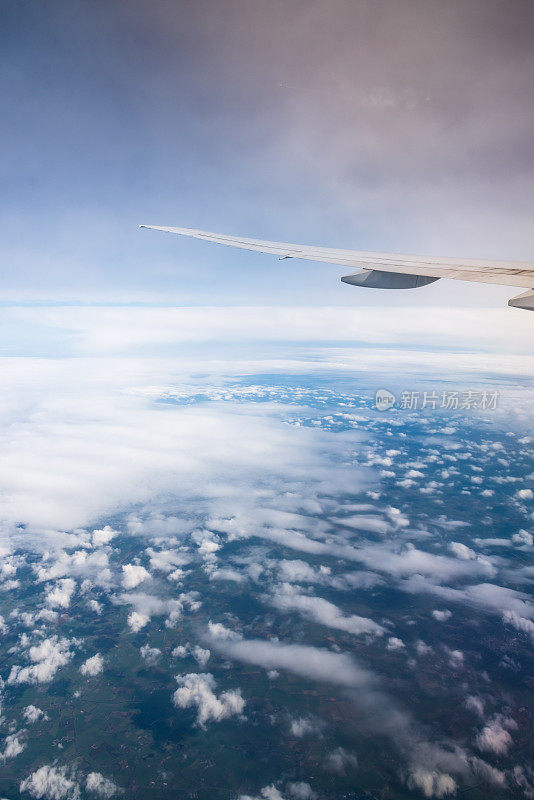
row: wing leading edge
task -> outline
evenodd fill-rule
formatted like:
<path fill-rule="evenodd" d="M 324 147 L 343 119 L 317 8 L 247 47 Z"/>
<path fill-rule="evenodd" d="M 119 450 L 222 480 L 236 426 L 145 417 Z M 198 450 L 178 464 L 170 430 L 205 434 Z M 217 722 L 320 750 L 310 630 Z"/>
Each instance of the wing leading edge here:
<path fill-rule="evenodd" d="M 409 255 L 375 253 L 268 241 L 221 234 L 186 228 L 140 225 L 139 227 L 173 233 L 247 250 L 275 255 L 281 258 L 295 258 L 335 264 L 350 268 L 357 268 L 363 272 L 343 276 L 342 281 L 355 285 L 376 288 L 413 288 L 424 285 L 440 278 L 522 287 L 531 290 L 511 300 L 509 304 L 516 307 L 534 310 L 534 262 L 489 261 Z M 395 277 L 388 278 L 388 273 L 395 273 Z"/>

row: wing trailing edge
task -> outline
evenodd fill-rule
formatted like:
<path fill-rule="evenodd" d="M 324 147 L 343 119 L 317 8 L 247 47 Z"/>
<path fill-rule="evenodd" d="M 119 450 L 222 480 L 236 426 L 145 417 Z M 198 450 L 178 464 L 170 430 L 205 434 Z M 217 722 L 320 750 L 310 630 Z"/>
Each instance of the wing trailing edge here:
<path fill-rule="evenodd" d="M 295 258 L 331 264 L 362 270 L 343 277 L 341 281 L 354 285 L 371 288 L 415 288 L 426 285 L 440 278 L 521 287 L 530 291 L 511 300 L 508 305 L 534 311 L 534 262 L 517 262 L 462 259 L 442 257 L 377 253 L 269 241 L 215 233 L 197 229 L 144 225 L 138 227 L 172 233 L 246 250 L 275 255 L 282 259 Z"/>

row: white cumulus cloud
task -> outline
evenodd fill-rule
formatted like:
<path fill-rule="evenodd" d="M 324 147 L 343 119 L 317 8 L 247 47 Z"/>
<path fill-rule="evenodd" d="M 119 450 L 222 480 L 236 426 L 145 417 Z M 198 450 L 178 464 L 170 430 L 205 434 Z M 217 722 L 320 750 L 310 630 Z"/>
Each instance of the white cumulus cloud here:
<path fill-rule="evenodd" d="M 115 783 L 98 772 L 91 772 L 86 776 L 85 785 L 87 791 L 95 795 L 99 798 L 106 800 L 123 791 Z"/>
<path fill-rule="evenodd" d="M 71 599 L 76 587 L 76 584 L 74 580 L 70 578 L 66 578 L 57 582 L 54 587 L 50 589 L 46 595 L 46 603 L 51 608 L 68 608 L 70 605 Z"/>
<path fill-rule="evenodd" d="M 512 743 L 512 738 L 507 727 L 516 727 L 513 720 L 496 715 L 493 719 L 488 722 L 479 732 L 476 737 L 476 743 L 480 750 L 492 752 L 498 755 L 503 755 L 507 753 Z"/>
<path fill-rule="evenodd" d="M 297 800 L 316 800 L 317 794 L 307 782 L 298 781 L 300 782 L 290 782 L 287 786 L 287 791 L 291 797 Z"/>
<path fill-rule="evenodd" d="M 27 724 L 34 724 L 41 719 L 49 719 L 45 712 L 41 709 L 33 705 L 29 705 L 23 709 L 23 716 Z"/>
<path fill-rule="evenodd" d="M 154 666 L 159 660 L 163 652 L 158 648 L 149 646 L 148 643 L 140 648 L 140 652 L 141 656 L 146 663 L 150 666 Z"/>
<path fill-rule="evenodd" d="M 444 622 L 448 620 L 452 615 L 451 611 L 447 609 L 443 610 L 433 610 L 432 615 L 436 620 L 440 622 Z"/>
<path fill-rule="evenodd" d="M 330 771 L 343 776 L 346 775 L 347 769 L 356 769 L 358 765 L 358 760 L 356 755 L 347 751 L 343 747 L 338 747 L 327 755 L 325 763 L 325 767 Z"/>
<path fill-rule="evenodd" d="M 224 691 L 217 697 L 215 693 L 216 681 L 211 673 L 190 674 L 175 676 L 180 687 L 174 692 L 173 699 L 174 705 L 179 708 L 197 707 L 197 723 L 203 727 L 210 721 L 219 721 L 242 713 L 245 703 L 240 690 Z"/>
<path fill-rule="evenodd" d="M 93 656 L 89 658 L 80 666 L 80 671 L 83 675 L 92 677 L 100 674 L 103 670 L 104 661 L 101 655 L 98 653 Z"/>
<path fill-rule="evenodd" d="M 93 530 L 92 537 L 92 543 L 94 547 L 97 547 L 108 544 L 113 538 L 117 536 L 117 532 L 113 530 L 110 526 L 106 525 L 103 529 L 97 529 Z"/>
<path fill-rule="evenodd" d="M 20 792 L 27 792 L 36 798 L 46 800 L 79 800 L 80 796 L 80 786 L 72 770 L 65 766 L 44 765 L 29 775 L 26 779 L 21 782 L 20 787 Z"/>
<path fill-rule="evenodd" d="M 28 656 L 32 664 L 28 666 L 13 666 L 7 681 L 10 684 L 30 684 L 47 683 L 53 678 L 59 668 L 67 664 L 73 656 L 71 647 L 77 641 L 52 636 L 29 648 Z"/>
<path fill-rule="evenodd" d="M 456 792 L 457 788 L 456 780 L 448 774 L 419 768 L 413 771 L 410 775 L 407 782 L 410 789 L 418 789 L 426 798 L 443 798 Z"/>
<path fill-rule="evenodd" d="M 449 542 L 449 550 L 458 558 L 462 560 L 471 560 L 476 558 L 476 553 L 472 549 L 468 547 L 464 544 L 459 542 Z"/>
<path fill-rule="evenodd" d="M 531 638 L 534 643 L 534 621 L 521 616 L 515 610 L 507 610 L 503 612 L 503 620 L 506 624 L 510 624 L 517 630 L 527 634 L 531 637 Z"/>
<path fill-rule="evenodd" d="M 526 530 L 522 529 L 517 533 L 512 536 L 512 541 L 514 544 L 532 546 L 534 543 L 534 536 Z"/>
<path fill-rule="evenodd" d="M 201 668 L 205 668 L 206 665 L 209 660 L 211 655 L 210 650 L 196 645 L 191 651 L 193 656 Z"/>
<path fill-rule="evenodd" d="M 293 718 L 290 723 L 290 732 L 292 736 L 299 738 L 309 735 L 315 735 L 320 733 L 321 727 L 320 722 L 309 717 Z"/>
<path fill-rule="evenodd" d="M 7 735 L 3 743 L 3 751 L 0 752 L 0 760 L 7 760 L 12 759 L 19 755 L 26 748 L 26 744 L 24 731 L 21 731 Z"/>
<path fill-rule="evenodd" d="M 122 584 L 125 589 L 133 589 L 151 577 L 149 572 L 141 565 L 130 564 L 126 564 L 122 566 L 123 575 L 122 580 Z"/>
<path fill-rule="evenodd" d="M 127 622 L 132 632 L 136 633 L 148 624 L 150 620 L 150 616 L 144 614 L 137 611 L 133 611 L 128 615 Z"/>
<path fill-rule="evenodd" d="M 403 641 L 397 637 L 389 637 L 387 643 L 387 650 L 392 651 L 396 651 L 405 649 L 405 645 Z"/>

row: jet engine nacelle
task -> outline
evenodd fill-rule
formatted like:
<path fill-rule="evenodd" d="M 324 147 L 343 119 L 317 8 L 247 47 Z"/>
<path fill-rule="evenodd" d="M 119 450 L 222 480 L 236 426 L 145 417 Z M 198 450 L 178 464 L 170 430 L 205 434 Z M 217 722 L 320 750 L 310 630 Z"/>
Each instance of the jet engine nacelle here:
<path fill-rule="evenodd" d="M 392 289 L 405 289 L 418 288 L 434 282 L 440 278 L 392 272 L 388 272 L 377 270 L 370 270 L 364 269 L 358 272 L 341 277 L 341 281 L 352 285 L 369 288 Z"/>

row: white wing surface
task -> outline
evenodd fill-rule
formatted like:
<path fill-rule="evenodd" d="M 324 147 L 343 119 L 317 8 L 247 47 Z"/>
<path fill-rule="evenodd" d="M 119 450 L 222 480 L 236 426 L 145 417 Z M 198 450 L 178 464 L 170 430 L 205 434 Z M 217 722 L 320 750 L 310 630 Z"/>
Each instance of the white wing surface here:
<path fill-rule="evenodd" d="M 186 228 L 141 225 L 140 227 L 173 233 L 247 250 L 275 255 L 281 258 L 295 258 L 341 265 L 345 267 L 375 271 L 379 273 L 396 273 L 407 277 L 416 276 L 432 279 L 444 278 L 485 283 L 506 285 L 534 289 L 534 262 L 516 262 L 477 260 L 426 256 L 374 253 L 259 240 L 237 236 L 233 236 Z M 394 281 L 388 284 L 386 276 L 379 276 L 375 281 L 350 275 L 345 282 L 365 286 L 387 288 L 411 288 L 431 281 L 410 282 Z M 510 302 L 519 307 L 532 308 L 534 300 L 525 295 Z"/>

